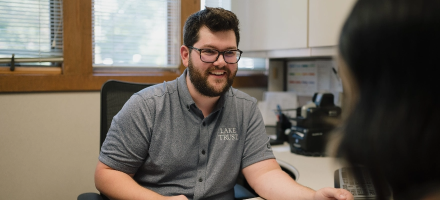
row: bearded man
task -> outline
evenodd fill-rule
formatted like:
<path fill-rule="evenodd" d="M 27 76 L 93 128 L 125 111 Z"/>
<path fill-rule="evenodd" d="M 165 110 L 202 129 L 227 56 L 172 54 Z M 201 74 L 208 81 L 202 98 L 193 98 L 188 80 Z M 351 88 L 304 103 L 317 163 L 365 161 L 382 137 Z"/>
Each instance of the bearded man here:
<path fill-rule="evenodd" d="M 327 188 L 316 191 L 298 184 L 280 168 L 274 157 L 256 99 L 238 90 L 231 87 L 238 68 L 237 64 L 242 52 L 238 49 L 239 39 L 238 19 L 232 12 L 219 8 L 207 8 L 189 16 L 184 27 L 184 44 L 180 49 L 182 61 L 187 68 L 182 75 L 175 80 L 149 87 L 133 95 L 114 118 L 102 148 L 95 174 L 95 183 L 98 190 L 112 199 L 204 199 L 215 200 L 234 199 L 234 187 L 238 176 L 241 171 L 248 182 L 259 195 L 267 199 L 353 199 L 349 191 Z"/>

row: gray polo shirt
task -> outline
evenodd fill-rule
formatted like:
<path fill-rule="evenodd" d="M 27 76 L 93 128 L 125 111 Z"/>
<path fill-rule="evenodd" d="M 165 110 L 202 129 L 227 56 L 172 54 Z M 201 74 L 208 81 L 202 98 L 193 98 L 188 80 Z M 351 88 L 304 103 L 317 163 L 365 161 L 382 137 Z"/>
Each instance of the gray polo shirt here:
<path fill-rule="evenodd" d="M 139 184 L 160 194 L 168 196 L 184 194 L 190 199 L 234 199 L 233 188 L 240 170 L 254 163 L 267 159 L 274 158 L 265 129 L 261 114 L 258 108 L 256 99 L 234 88 L 230 88 L 226 94 L 221 96 L 213 112 L 205 118 L 202 113 L 197 107 L 189 93 L 186 83 L 186 71 L 174 81 L 166 82 L 149 87 L 133 95 L 114 118 L 106 139 L 102 147 L 99 160 L 114 169 L 130 174 L 135 174 L 134 178 Z"/>

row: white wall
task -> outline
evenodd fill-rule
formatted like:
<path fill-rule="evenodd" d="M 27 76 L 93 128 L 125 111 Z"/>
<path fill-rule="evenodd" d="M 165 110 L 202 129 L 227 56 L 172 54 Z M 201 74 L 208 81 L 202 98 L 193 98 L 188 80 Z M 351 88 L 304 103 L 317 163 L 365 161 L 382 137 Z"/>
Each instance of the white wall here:
<path fill-rule="evenodd" d="M 93 177 L 99 151 L 100 96 L 98 92 L 59 92 L 55 93 L 32 93 L 0 94 L 0 199 L 11 200 L 45 200 L 76 199 L 79 194 L 86 192 L 96 192 Z M 260 101 L 266 88 L 247 88 L 243 90 Z"/>
<path fill-rule="evenodd" d="M 70 93 L 35 93 L 13 94 L 0 94 L 0 199 L 16 200 L 37 199 L 53 200 L 58 199 L 76 199 L 79 193 L 96 191 L 93 180 L 94 167 L 96 164 L 99 151 L 99 92 L 74 92 Z"/>

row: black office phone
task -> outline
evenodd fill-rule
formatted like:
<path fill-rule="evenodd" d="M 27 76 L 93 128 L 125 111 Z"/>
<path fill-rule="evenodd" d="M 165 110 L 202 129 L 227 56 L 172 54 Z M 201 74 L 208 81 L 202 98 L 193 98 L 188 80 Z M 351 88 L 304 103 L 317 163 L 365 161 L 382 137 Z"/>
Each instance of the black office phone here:
<path fill-rule="evenodd" d="M 368 172 L 365 168 L 357 167 L 360 171 L 364 181 L 362 182 L 354 178 L 353 172 L 353 168 L 349 167 L 344 167 L 335 171 L 334 175 L 335 187 L 336 188 L 342 188 L 347 190 L 353 194 L 355 200 L 356 199 L 375 199 L 376 197 L 376 193 L 370 177 Z"/>

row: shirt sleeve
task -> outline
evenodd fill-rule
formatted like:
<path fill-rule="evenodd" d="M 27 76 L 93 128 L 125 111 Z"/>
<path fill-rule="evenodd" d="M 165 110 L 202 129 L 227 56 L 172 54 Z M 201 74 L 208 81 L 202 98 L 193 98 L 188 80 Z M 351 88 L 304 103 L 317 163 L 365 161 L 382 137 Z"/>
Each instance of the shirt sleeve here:
<path fill-rule="evenodd" d="M 152 116 L 145 100 L 141 96 L 134 94 L 125 104 L 121 110 L 113 119 L 105 140 L 101 148 L 99 159 L 101 162 L 114 169 L 130 174 L 135 173 L 145 160 L 147 158 L 151 135 Z"/>
<path fill-rule="evenodd" d="M 270 139 L 266 132 L 264 122 L 261 113 L 254 102 L 249 116 L 249 124 L 248 124 L 246 137 L 244 150 L 242 162 L 242 169 L 252 164 L 265 160 L 275 158 L 272 149 L 270 145 Z"/>

